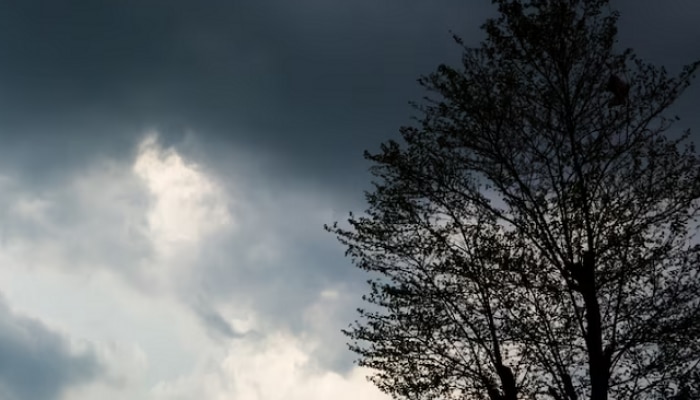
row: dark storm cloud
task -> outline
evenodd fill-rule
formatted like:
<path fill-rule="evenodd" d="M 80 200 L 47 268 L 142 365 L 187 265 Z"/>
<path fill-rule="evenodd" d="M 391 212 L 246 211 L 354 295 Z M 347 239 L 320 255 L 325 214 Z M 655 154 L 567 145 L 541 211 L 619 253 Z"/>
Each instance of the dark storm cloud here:
<path fill-rule="evenodd" d="M 670 68 L 675 68 L 700 58 L 700 30 L 697 26 L 697 22 L 700 17 L 700 3 L 692 0 L 684 0 L 673 2 L 661 2 L 649 1 L 643 2 L 632 0 L 618 0 L 612 2 L 621 12 L 620 26 L 621 26 L 619 38 L 625 47 L 634 47 L 637 53 L 646 59 L 666 66 Z"/>
<path fill-rule="evenodd" d="M 271 153 L 280 173 L 302 175 L 334 186 L 355 185 L 366 177 L 361 152 L 396 134 L 399 126 L 410 122 L 409 100 L 417 100 L 424 94 L 414 82 L 420 74 L 430 72 L 441 62 L 456 63 L 460 54 L 447 32 L 451 29 L 465 36 L 468 43 L 476 44 L 483 36 L 478 27 L 493 10 L 489 2 L 446 0 L 438 2 L 386 0 L 332 1 L 310 0 L 297 1 L 269 0 L 236 2 L 220 0 L 201 2 L 151 0 L 147 1 L 29 0 L 1 3 L 0 23 L 0 135 L 6 155 L 1 162 L 29 173 L 56 173 L 56 166 L 78 165 L 93 152 L 125 152 L 144 128 L 155 127 L 176 141 L 184 130 L 191 128 L 207 139 L 213 149 L 244 148 Z M 622 46 L 632 46 L 666 65 L 679 66 L 699 52 L 700 37 L 694 23 L 699 14 L 697 2 L 687 0 L 666 4 L 626 0 L 611 2 L 622 10 L 621 31 Z"/>
<path fill-rule="evenodd" d="M 362 150 L 392 135 L 412 112 L 406 102 L 420 95 L 413 84 L 420 73 L 428 72 L 440 61 L 456 60 L 458 55 L 447 31 L 474 33 L 484 14 L 471 3 L 453 0 L 439 2 L 372 1 L 334 2 L 311 0 L 292 2 L 277 0 L 235 2 L 214 0 L 196 4 L 188 1 L 42 1 L 4 2 L 0 16 L 0 130 L 6 149 L 12 149 L 10 162 L 30 172 L 46 172 L 59 165 L 78 163 L 91 151 L 106 152 L 127 151 L 135 135 L 145 127 L 158 127 L 177 138 L 180 132 L 191 127 L 217 147 L 228 145 L 272 153 L 286 171 L 320 176 L 330 182 L 357 172 Z"/>
<path fill-rule="evenodd" d="M 700 30 L 696 22 L 700 19 L 700 1 L 684 0 L 673 2 L 640 1 L 632 0 L 618 0 L 611 3 L 621 12 L 618 37 L 620 47 L 625 48 L 631 47 L 640 58 L 648 62 L 667 68 L 670 73 L 678 73 L 682 67 L 700 59 Z M 669 113 L 678 114 L 682 120 L 675 125 L 679 129 L 691 128 L 696 142 L 700 137 L 700 116 L 697 112 L 700 101 L 700 82 L 696 79 L 692 85 L 670 109 Z"/>
<path fill-rule="evenodd" d="M 87 352 L 75 355 L 69 349 L 69 345 L 65 338 L 54 332 L 36 320 L 14 314 L 8 307 L 4 300 L 0 300 L 0 398 L 8 400 L 49 400 L 58 399 L 66 388 L 93 380 L 101 375 L 102 369 L 94 354 Z"/>

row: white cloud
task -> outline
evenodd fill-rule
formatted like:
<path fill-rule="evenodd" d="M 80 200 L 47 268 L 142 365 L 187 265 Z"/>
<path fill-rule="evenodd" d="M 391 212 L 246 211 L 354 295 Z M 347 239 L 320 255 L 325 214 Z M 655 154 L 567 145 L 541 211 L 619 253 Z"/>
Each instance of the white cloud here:
<path fill-rule="evenodd" d="M 179 246 L 190 244 L 195 245 L 207 236 L 225 228 L 234 227 L 234 221 L 228 210 L 229 199 L 216 183 L 199 170 L 196 164 L 188 163 L 173 149 L 162 149 L 157 140 L 157 135 L 151 133 L 140 143 L 138 156 L 133 166 L 134 173 L 144 180 L 153 197 L 153 203 L 148 213 L 148 220 L 152 238 L 160 252 L 171 252 Z"/>
<path fill-rule="evenodd" d="M 344 288 L 318 276 L 324 270 L 318 259 L 308 258 L 317 248 L 313 247 L 328 207 L 312 192 L 270 189 L 253 177 L 243 177 L 231 171 L 215 174 L 182 155 L 175 147 L 164 148 L 153 133 L 145 137 L 130 160 L 100 159 L 75 175 L 65 175 L 53 186 L 35 187 L 10 177 L 0 177 L 0 188 L 6 193 L 0 204 L 0 284 L 14 308 L 36 317 L 78 342 L 90 344 L 107 370 L 101 380 L 68 390 L 64 400 L 107 399 L 268 399 L 358 398 L 380 398 L 378 392 L 364 380 L 365 370 L 352 369 L 341 375 L 328 369 L 321 355 L 347 352 L 339 336 L 341 308 L 353 307 Z M 224 185 L 215 176 L 227 176 Z"/>
<path fill-rule="evenodd" d="M 307 338 L 300 338 L 282 333 L 277 333 L 260 340 L 237 341 L 232 343 L 226 356 L 213 368 L 196 375 L 169 382 L 162 382 L 155 386 L 152 392 L 155 399 L 164 400 L 189 399 L 193 398 L 257 400 L 326 400 L 330 398 L 337 400 L 363 399 L 370 400 L 385 400 L 389 398 L 366 381 L 367 370 L 356 368 L 346 375 L 324 370 L 314 363 L 310 350 L 315 344 Z"/>
<path fill-rule="evenodd" d="M 51 203 L 39 197 L 33 197 L 19 198 L 10 212 L 19 217 L 33 222 L 40 223 L 44 222 L 46 218 L 46 212 Z"/>

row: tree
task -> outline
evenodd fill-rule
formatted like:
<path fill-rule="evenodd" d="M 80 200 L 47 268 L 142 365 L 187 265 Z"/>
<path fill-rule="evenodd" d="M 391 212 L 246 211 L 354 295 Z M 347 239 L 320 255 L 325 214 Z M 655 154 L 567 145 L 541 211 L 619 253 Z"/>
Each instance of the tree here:
<path fill-rule="evenodd" d="M 700 63 L 693 63 L 674 76 L 637 58 L 631 50 L 615 51 L 617 14 L 605 0 L 495 0 L 500 14 L 483 25 L 487 39 L 476 49 L 455 38 L 464 51 L 460 69 L 441 65 L 436 72 L 418 81 L 432 94 L 417 108 L 421 115 L 416 126 L 402 127 L 403 144 L 389 140 L 377 154 L 364 153 L 373 163 L 374 189 L 366 194 L 369 207 L 362 216 L 350 214 L 349 227 L 326 226 L 345 246 L 355 265 L 371 273 L 368 308 L 359 310 L 361 318 L 346 330 L 361 364 L 377 371 L 371 378 L 379 388 L 399 399 L 478 399 L 631 400 L 700 398 L 700 246 L 694 240 L 700 214 L 700 163 L 687 132 L 676 134 L 670 130 L 676 119 L 664 115 L 688 85 Z M 613 92 L 611 79 L 624 80 L 624 92 Z"/>

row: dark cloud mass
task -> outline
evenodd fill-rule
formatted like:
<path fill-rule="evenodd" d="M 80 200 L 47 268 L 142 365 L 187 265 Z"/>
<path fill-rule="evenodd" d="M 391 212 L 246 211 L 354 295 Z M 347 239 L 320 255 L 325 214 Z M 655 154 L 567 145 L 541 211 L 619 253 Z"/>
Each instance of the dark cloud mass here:
<path fill-rule="evenodd" d="M 396 134 L 400 125 L 410 123 L 411 110 L 407 103 L 424 95 L 414 80 L 443 62 L 457 63 L 460 53 L 447 31 L 453 30 L 475 45 L 483 36 L 477 27 L 494 11 L 489 2 L 366 0 L 348 2 L 311 0 L 292 2 L 280 0 L 240 1 L 211 0 L 204 2 L 150 0 L 96 1 L 80 0 L 66 1 L 29 0 L 3 3 L 0 19 L 0 132 L 6 154 L 0 162 L 36 176 L 57 174 L 62 169 L 79 166 L 97 153 L 125 153 L 145 128 L 158 128 L 167 139 L 177 141 L 186 130 L 195 130 L 221 159 L 233 148 L 243 148 L 268 155 L 278 175 L 316 181 L 337 190 L 359 191 L 367 177 L 361 152 Z M 613 1 L 622 10 L 621 45 L 635 47 L 644 55 L 664 65 L 680 66 L 700 52 L 698 32 L 694 23 L 700 13 L 697 3 L 687 0 L 672 3 Z M 680 109 L 691 114 L 689 102 Z"/>
<path fill-rule="evenodd" d="M 13 313 L 8 307 L 4 300 L 0 300 L 0 397 L 4 400 L 50 400 L 59 399 L 64 390 L 71 386 L 88 382 L 100 376 L 103 371 L 95 355 L 89 352 L 75 354 L 70 348 L 66 339 L 48 328 L 39 321 Z"/>
<path fill-rule="evenodd" d="M 284 170 L 318 176 L 330 183 L 359 170 L 362 149 L 393 134 L 412 112 L 406 102 L 419 96 L 414 83 L 419 74 L 429 72 L 438 62 L 458 59 L 448 29 L 473 34 L 485 14 L 461 1 L 450 0 L 437 7 L 430 3 L 387 1 L 327 2 L 308 0 L 294 3 L 278 0 L 248 2 L 212 1 L 197 4 L 183 1 L 39 1 L 5 2 L 0 18 L 0 128 L 6 146 L 15 150 L 13 161 L 34 172 L 49 172 L 51 164 L 77 163 L 91 151 L 124 151 L 142 129 L 153 126 L 174 134 L 191 128 L 217 146 L 227 145 L 273 154 Z M 34 163 L 27 163 L 27 153 L 32 152 Z"/>

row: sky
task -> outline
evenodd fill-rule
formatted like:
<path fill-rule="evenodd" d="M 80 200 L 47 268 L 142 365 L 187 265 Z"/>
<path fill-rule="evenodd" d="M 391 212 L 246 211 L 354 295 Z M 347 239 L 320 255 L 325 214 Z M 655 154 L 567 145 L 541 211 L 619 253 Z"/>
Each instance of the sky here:
<path fill-rule="evenodd" d="M 387 399 L 365 379 L 370 372 L 356 366 L 340 331 L 354 321 L 367 278 L 343 256 L 344 249 L 322 226 L 364 209 L 363 191 L 372 181 L 361 153 L 395 137 L 415 114 L 408 103 L 425 95 L 415 80 L 443 63 L 456 65 L 461 53 L 449 34 L 453 31 L 475 46 L 483 37 L 479 27 L 494 11 L 487 0 L 294 0 L 201 0 L 0 0 L 0 400 L 172 399 L 299 400 Z M 674 71 L 700 56 L 700 3 L 694 0 L 658 1 L 621 0 L 612 2 L 622 13 L 619 38 L 621 47 L 634 47 L 640 57 Z M 673 107 L 683 126 L 700 131 L 700 87 L 696 85 Z"/>

